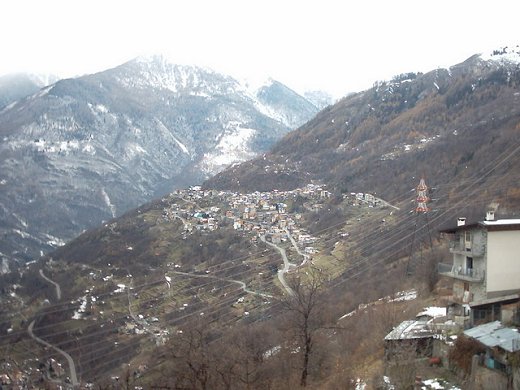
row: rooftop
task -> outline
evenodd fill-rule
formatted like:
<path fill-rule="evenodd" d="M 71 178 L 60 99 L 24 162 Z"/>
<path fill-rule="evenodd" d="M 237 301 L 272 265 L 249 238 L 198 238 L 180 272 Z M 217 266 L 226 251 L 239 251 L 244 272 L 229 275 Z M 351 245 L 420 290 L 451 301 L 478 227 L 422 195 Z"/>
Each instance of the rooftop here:
<path fill-rule="evenodd" d="M 493 226 L 512 225 L 520 225 L 520 219 L 501 219 L 499 220 L 492 220 L 488 221 L 488 220 L 480 222 L 482 224 L 486 226 Z"/>
<path fill-rule="evenodd" d="M 520 230 L 520 219 L 500 219 L 498 220 L 487 220 L 474 223 L 461 225 L 454 227 L 441 230 L 441 233 L 455 233 L 461 231 L 473 229 L 478 228 L 483 228 L 489 230 Z"/>
<path fill-rule="evenodd" d="M 435 333 L 431 328 L 427 321 L 420 320 L 418 321 L 412 320 L 404 321 L 393 329 L 385 338 L 385 340 L 395 340 L 414 339 L 434 337 Z"/>
<path fill-rule="evenodd" d="M 520 351 L 520 335 L 517 328 L 504 328 L 500 321 L 495 321 L 488 323 L 463 331 L 465 335 L 475 339 L 486 346 L 491 348 L 497 346 L 507 351 L 511 352 Z"/>

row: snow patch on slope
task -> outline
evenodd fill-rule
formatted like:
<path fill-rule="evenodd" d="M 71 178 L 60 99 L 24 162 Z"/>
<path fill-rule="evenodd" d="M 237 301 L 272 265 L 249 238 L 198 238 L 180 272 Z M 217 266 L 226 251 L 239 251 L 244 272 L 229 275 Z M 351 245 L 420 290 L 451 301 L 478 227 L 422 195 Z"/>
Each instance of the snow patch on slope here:
<path fill-rule="evenodd" d="M 2 255 L 2 258 L 0 264 L 0 275 L 9 273 L 10 271 L 9 262 L 7 258 L 3 257 L 3 253 Z"/>
<path fill-rule="evenodd" d="M 261 81 L 257 80 L 253 82 L 250 80 L 241 80 L 240 83 L 239 90 L 252 101 L 255 107 L 260 113 L 281 123 L 289 127 L 295 127 L 295 124 L 287 116 L 282 109 L 278 109 L 269 106 L 260 101 L 258 97 L 258 94 L 261 89 L 270 87 L 274 82 L 273 78 L 268 78 Z"/>
<path fill-rule="evenodd" d="M 486 53 L 481 54 L 480 57 L 482 60 L 489 61 L 493 61 L 498 62 L 502 64 L 507 63 L 520 64 L 520 45 L 514 45 L 506 46 L 502 48 Z"/>
<path fill-rule="evenodd" d="M 72 318 L 73 319 L 77 320 L 82 319 L 85 312 L 86 312 L 87 303 L 87 296 L 84 296 L 78 300 L 80 304 L 78 310 L 75 310 L 73 315 Z M 70 303 L 74 303 L 74 300 L 73 302 Z"/>
<path fill-rule="evenodd" d="M 114 204 L 111 201 L 109 196 L 104 188 L 102 188 L 101 192 L 103 199 L 105 203 L 111 211 L 112 217 L 116 218 L 116 208 Z"/>
<path fill-rule="evenodd" d="M 281 123 L 289 127 L 295 127 L 294 125 L 287 116 L 283 114 L 281 110 L 277 110 L 271 107 L 269 107 L 259 101 L 255 98 L 254 100 L 255 108 L 260 112 L 268 117 L 272 118 Z"/>
<path fill-rule="evenodd" d="M 256 156 L 249 146 L 249 142 L 258 131 L 254 129 L 240 127 L 240 123 L 234 123 L 229 126 L 222 135 L 218 143 L 212 152 L 204 154 L 202 161 L 200 165 L 202 170 L 207 174 L 214 174 L 222 170 L 233 163 L 241 162 Z"/>
<path fill-rule="evenodd" d="M 175 142 L 184 153 L 190 156 L 189 150 L 184 143 L 183 143 L 174 135 L 172 131 L 166 127 L 162 121 L 156 118 L 156 123 L 158 127 L 158 130 L 162 133 L 162 137 L 165 141 L 169 138 Z"/>
<path fill-rule="evenodd" d="M 146 150 L 140 145 L 136 143 L 132 142 L 131 142 L 126 145 L 125 152 L 125 154 L 128 159 L 131 159 L 139 155 L 142 155 L 147 154 Z"/>
<path fill-rule="evenodd" d="M 173 139 L 181 149 L 183 152 L 189 155 L 189 152 L 187 147 L 174 136 L 172 134 Z"/>

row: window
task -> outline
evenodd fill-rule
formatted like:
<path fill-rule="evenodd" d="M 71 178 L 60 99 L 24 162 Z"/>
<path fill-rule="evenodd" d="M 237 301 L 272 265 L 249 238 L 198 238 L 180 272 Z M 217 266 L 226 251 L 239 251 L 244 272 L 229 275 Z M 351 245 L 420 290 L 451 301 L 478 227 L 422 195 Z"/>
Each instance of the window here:
<path fill-rule="evenodd" d="M 489 307 L 473 308 L 471 311 L 473 318 L 474 325 L 485 323 L 491 321 L 492 321 L 492 311 L 491 307 L 487 306 Z"/>
<path fill-rule="evenodd" d="M 470 252 L 471 250 L 471 232 L 469 231 L 465 231 L 465 247 L 466 251 Z"/>
<path fill-rule="evenodd" d="M 471 277 L 471 271 L 473 268 L 473 258 L 471 257 L 466 257 L 466 269 L 468 273 Z"/>

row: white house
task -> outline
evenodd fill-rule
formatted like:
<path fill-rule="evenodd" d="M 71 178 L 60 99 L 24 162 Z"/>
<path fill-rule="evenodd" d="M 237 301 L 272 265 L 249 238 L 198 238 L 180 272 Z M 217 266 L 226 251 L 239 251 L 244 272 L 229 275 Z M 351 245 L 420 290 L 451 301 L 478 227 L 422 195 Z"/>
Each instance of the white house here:
<path fill-rule="evenodd" d="M 440 231 L 451 237 L 450 248 L 453 258 L 453 264 L 439 264 L 439 274 L 449 277 L 453 280 L 453 303 L 461 305 L 465 312 L 458 314 L 469 319 L 470 312 L 473 323 L 488 320 L 499 320 L 503 313 L 501 309 L 502 305 L 518 302 L 520 298 L 520 219 L 510 219 L 494 220 L 494 212 L 488 212 L 486 220 L 472 224 L 466 224 L 464 219 L 460 218 L 456 227 Z M 513 309 L 512 317 L 516 316 Z"/>

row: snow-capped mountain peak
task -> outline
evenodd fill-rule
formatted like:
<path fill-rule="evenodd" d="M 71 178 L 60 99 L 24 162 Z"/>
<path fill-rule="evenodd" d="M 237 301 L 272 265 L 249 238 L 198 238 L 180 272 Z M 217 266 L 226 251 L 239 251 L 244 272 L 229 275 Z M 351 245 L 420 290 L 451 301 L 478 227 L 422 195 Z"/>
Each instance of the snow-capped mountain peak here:
<path fill-rule="evenodd" d="M 118 80 L 127 87 L 143 89 L 157 88 L 169 90 L 175 93 L 186 93 L 206 97 L 215 94 L 235 93 L 238 88 L 238 82 L 231 77 L 220 74 L 208 68 L 191 65 L 182 65 L 171 62 L 166 56 L 160 55 L 155 55 L 151 56 L 142 56 L 128 62 L 117 68 L 112 70 L 117 73 Z"/>
<path fill-rule="evenodd" d="M 31 83 L 16 97 L 6 96 L 4 105 L 0 96 L 0 132 L 3 141 L 0 146 L 0 215 L 4 223 L 0 230 L 0 235 L 10 238 L 0 241 L 0 253 L 20 253 L 11 257 L 22 261 L 29 260 L 54 246 L 43 234 L 48 234 L 65 240 L 85 229 L 174 188 L 194 184 L 234 163 L 243 161 L 265 151 L 286 133 L 310 119 L 318 111 L 311 103 L 282 84 L 272 81 L 263 85 L 261 94 L 251 93 L 233 77 L 197 66 L 174 64 L 165 56 L 148 56 L 139 58 L 103 72 L 59 81 L 43 89 Z"/>

